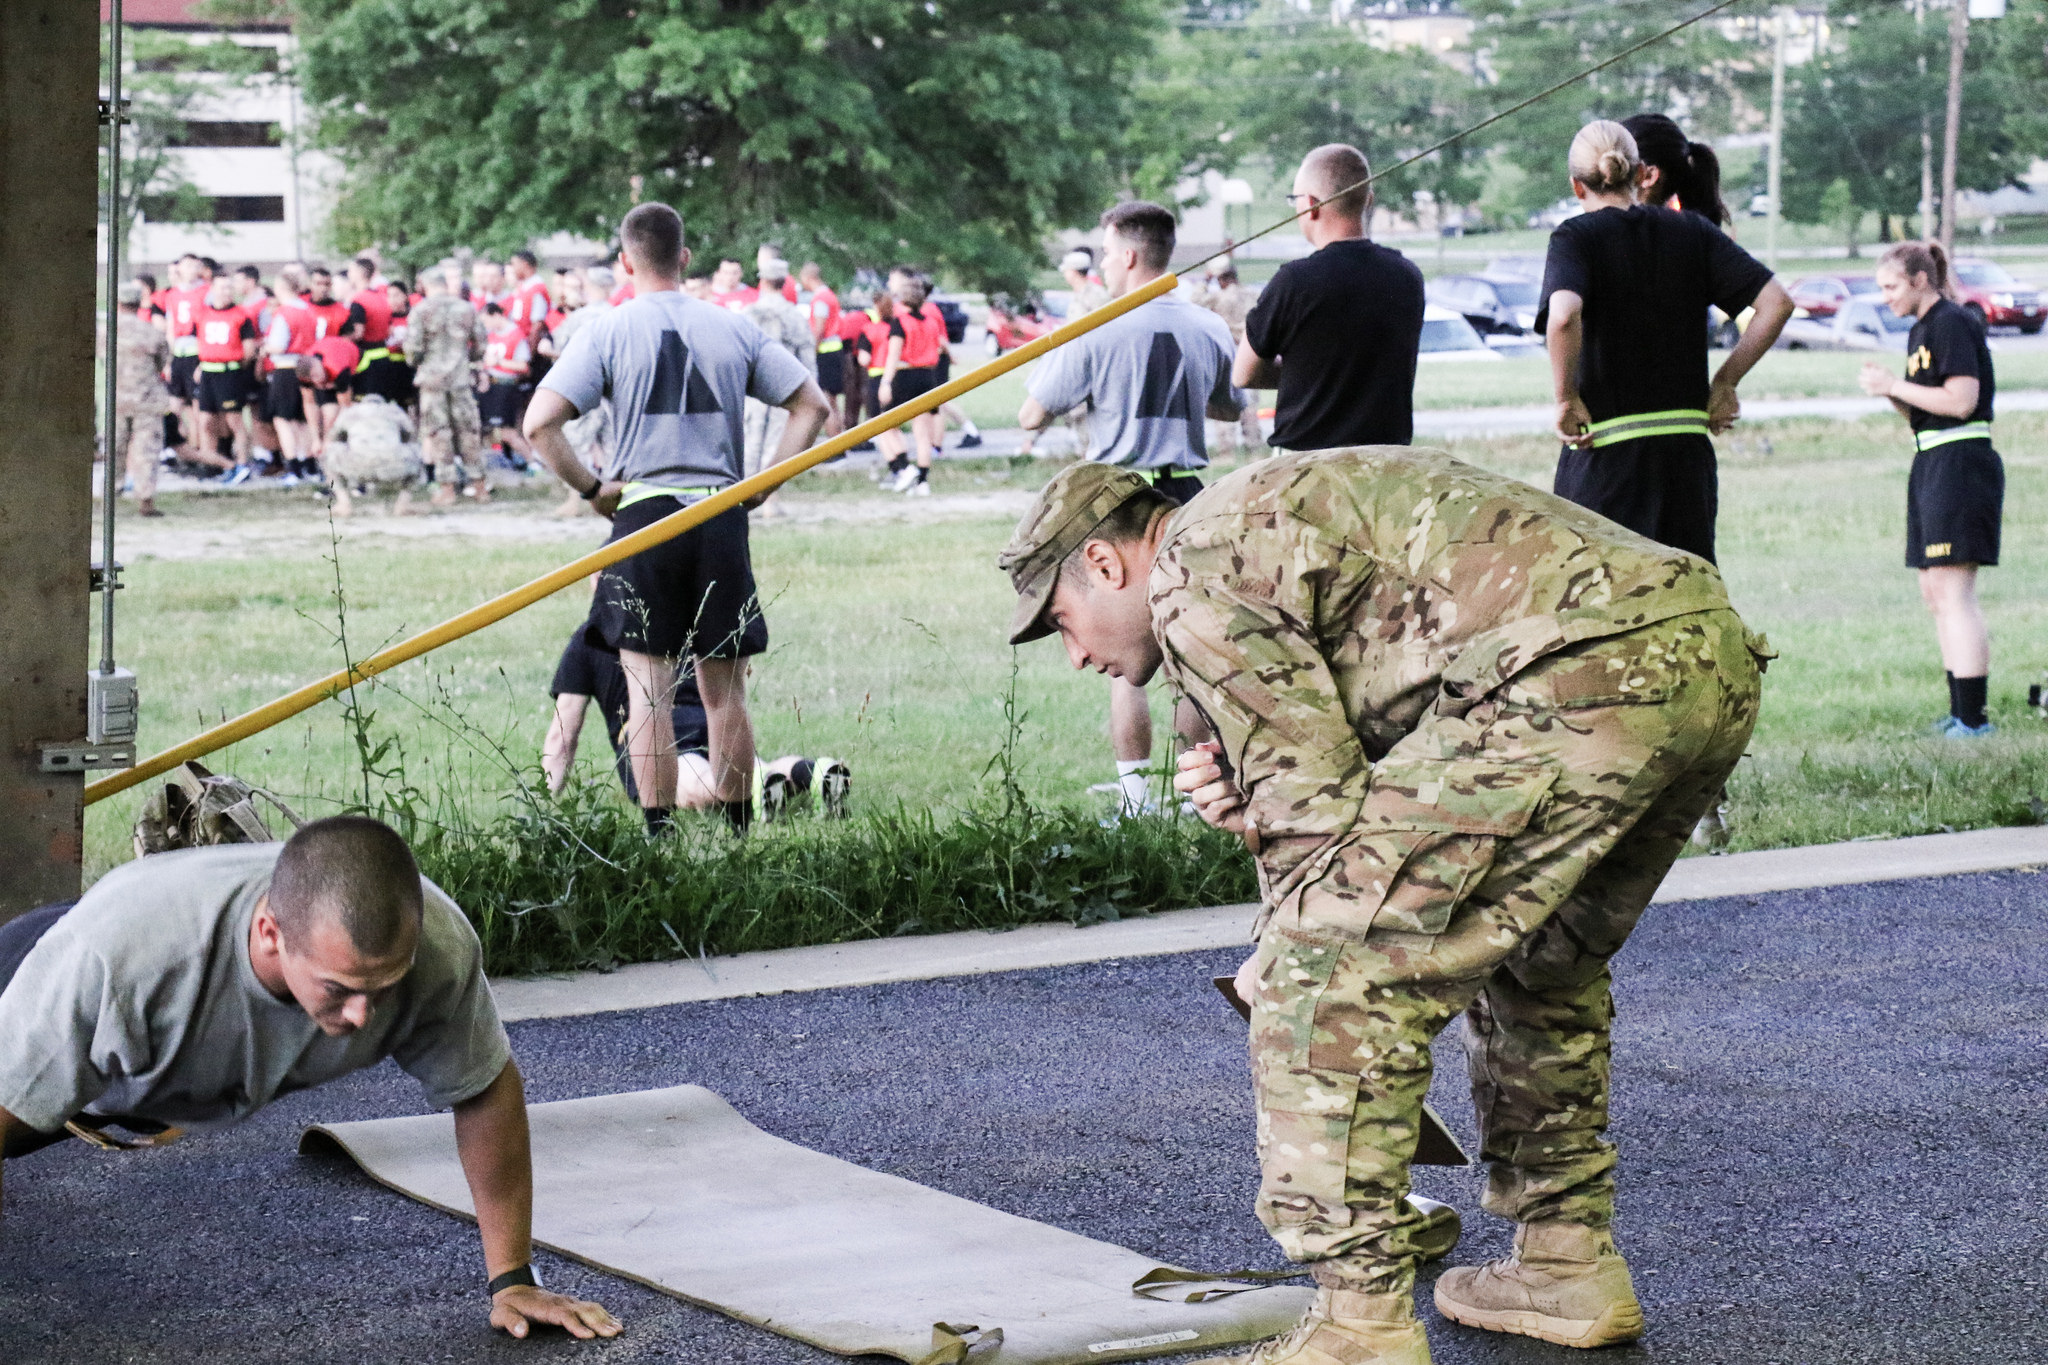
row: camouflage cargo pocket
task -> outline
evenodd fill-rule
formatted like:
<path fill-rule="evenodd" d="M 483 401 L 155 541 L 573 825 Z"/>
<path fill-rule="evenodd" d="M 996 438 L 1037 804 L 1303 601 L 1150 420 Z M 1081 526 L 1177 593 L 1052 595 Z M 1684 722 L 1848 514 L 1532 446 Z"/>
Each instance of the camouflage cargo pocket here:
<path fill-rule="evenodd" d="M 1343 944 L 1269 927 L 1261 939 L 1258 989 L 1251 1034 L 1251 1062 L 1258 1103 L 1258 1143 L 1262 1173 L 1259 1213 L 1269 1228 L 1313 1222 L 1342 1227 L 1351 1221 L 1344 1195 L 1350 1131 L 1360 1079 L 1357 1067 L 1325 1069 L 1312 1066 L 1318 1048 L 1317 1019 L 1319 1003 L 1343 956 Z M 1331 1039 L 1320 1040 L 1325 1052 Z"/>
<path fill-rule="evenodd" d="M 1302 927 L 1361 937 L 1368 930 L 1435 936 L 1444 932 L 1458 906 L 1484 880 L 1503 840 L 1523 833 L 1557 780 L 1555 770 L 1540 765 L 1389 757 L 1376 764 L 1355 831 L 1340 859 L 1344 866 L 1305 891 L 1298 914 Z"/>

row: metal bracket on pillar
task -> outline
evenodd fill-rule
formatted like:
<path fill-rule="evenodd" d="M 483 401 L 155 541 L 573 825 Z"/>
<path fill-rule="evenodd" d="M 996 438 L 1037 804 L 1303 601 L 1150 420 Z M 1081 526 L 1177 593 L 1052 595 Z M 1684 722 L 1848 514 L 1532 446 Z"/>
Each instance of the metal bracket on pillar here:
<path fill-rule="evenodd" d="M 137 746 L 133 740 L 120 744 L 94 745 L 80 741 L 70 742 L 48 742 L 40 746 L 40 770 L 44 773 L 68 773 L 99 769 L 116 769 L 133 767 L 137 760 Z"/>
<path fill-rule="evenodd" d="M 112 565 L 110 574 L 97 560 L 90 564 L 89 575 L 89 592 L 101 592 L 110 584 L 114 591 L 125 589 L 125 584 L 120 582 L 120 576 L 124 568 L 123 562 L 115 561 Z"/>
<path fill-rule="evenodd" d="M 98 110 L 98 122 L 103 128 L 113 122 L 113 102 L 105 97 L 97 100 Z M 120 115 L 120 123 L 124 125 L 132 124 L 133 120 L 128 116 L 133 101 L 124 98 L 119 101 Z"/>

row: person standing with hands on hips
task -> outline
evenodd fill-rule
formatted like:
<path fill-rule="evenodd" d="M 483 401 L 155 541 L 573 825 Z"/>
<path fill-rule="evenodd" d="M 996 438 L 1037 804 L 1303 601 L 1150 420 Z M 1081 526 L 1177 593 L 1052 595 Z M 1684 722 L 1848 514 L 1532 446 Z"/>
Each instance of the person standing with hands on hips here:
<path fill-rule="evenodd" d="M 1908 486 L 1906 565 L 1918 571 L 1923 599 L 1933 614 L 1950 693 L 1950 713 L 1933 728 L 1937 737 L 1976 740 L 1996 733 L 1986 713 L 1989 663 L 1988 631 L 1976 590 L 1977 568 L 1998 562 L 2004 486 L 2003 463 L 1991 443 L 1995 375 L 1983 326 L 1955 303 L 1947 256 L 1936 243 L 1912 241 L 1893 244 L 1880 259 L 1875 275 L 1884 301 L 1897 316 L 1917 318 L 1909 336 L 1905 378 L 1895 378 L 1875 363 L 1865 362 L 1859 379 L 1866 394 L 1887 399 L 1911 425 L 1916 451 Z"/>
<path fill-rule="evenodd" d="M 1718 495 L 1715 451 L 1709 436 L 1727 431 L 1740 415 L 1736 386 L 1775 341 L 1792 311 L 1791 299 L 1766 266 L 1747 254 L 1704 216 L 1640 204 L 1636 195 L 1641 166 L 1635 139 L 1621 124 L 1603 120 L 1586 125 L 1572 141 L 1568 163 L 1572 190 L 1587 211 L 1561 224 L 1550 237 L 1536 328 L 1547 337 L 1557 408 L 1557 433 L 1563 445 L 1552 491 L 1639 534 L 1713 562 Z M 1736 347 L 1708 381 L 1706 315 L 1710 304 L 1734 317 L 1754 304 L 1755 312 Z"/>

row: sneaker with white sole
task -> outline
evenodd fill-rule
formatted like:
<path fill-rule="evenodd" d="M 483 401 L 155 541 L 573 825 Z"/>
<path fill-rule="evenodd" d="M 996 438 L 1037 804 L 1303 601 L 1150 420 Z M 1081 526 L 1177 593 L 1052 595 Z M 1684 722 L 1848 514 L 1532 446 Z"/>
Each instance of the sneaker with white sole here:
<path fill-rule="evenodd" d="M 912 497 L 928 497 L 932 495 L 932 489 L 928 482 L 921 480 L 912 483 L 904 495 Z"/>
<path fill-rule="evenodd" d="M 917 481 L 917 468 L 913 465 L 906 465 L 903 469 L 897 472 L 889 483 L 889 490 L 900 493 L 907 492 Z"/>
<path fill-rule="evenodd" d="M 813 778 L 826 819 L 843 819 L 847 817 L 851 785 L 850 767 L 845 761 L 830 757 L 821 756 L 814 760 Z"/>

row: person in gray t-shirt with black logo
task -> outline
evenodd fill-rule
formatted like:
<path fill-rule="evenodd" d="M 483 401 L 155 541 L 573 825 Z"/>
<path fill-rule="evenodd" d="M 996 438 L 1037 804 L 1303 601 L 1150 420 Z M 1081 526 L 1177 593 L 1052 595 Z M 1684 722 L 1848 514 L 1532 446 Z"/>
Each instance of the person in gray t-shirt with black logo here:
<path fill-rule="evenodd" d="M 1019 422 L 1028 431 L 1037 432 L 1067 410 L 1089 404 L 1089 461 L 1133 468 L 1176 504 L 1184 504 L 1203 489 L 1195 471 L 1207 467 L 1206 419 L 1236 421 L 1245 401 L 1229 380 L 1235 341 L 1227 324 L 1216 314 L 1170 294 L 1150 301 L 1049 354 L 1032 373 Z M 1104 237 L 1100 267 L 1110 298 L 1117 298 L 1165 274 L 1176 243 L 1176 221 L 1166 208 L 1142 201 L 1120 204 L 1101 215 Z M 1151 760 L 1152 720 L 1144 688 L 1114 678 L 1111 684 L 1111 736 L 1117 766 L 1120 810 L 1131 815 L 1155 807 L 1144 772 Z"/>
<path fill-rule="evenodd" d="M 42 907 L 0 926 L 0 1157 L 19 1157 L 74 1135 L 106 1148 L 164 1144 L 185 1129 L 214 1130 L 243 1120 L 283 1095 L 318 1086 L 391 1058 L 420 1082 L 431 1104 L 453 1109 L 456 1145 L 470 1185 L 484 1249 L 494 1326 L 524 1337 L 535 1323 L 559 1324 L 577 1337 L 616 1336 L 620 1326 L 600 1305 L 542 1290 L 531 1269 L 532 1177 L 523 1084 L 483 971 L 480 941 L 454 902 L 422 878 L 404 839 L 377 820 L 345 815 L 306 824 L 284 844 L 229 844 L 156 854 L 110 871 L 75 903 Z"/>
<path fill-rule="evenodd" d="M 689 259 L 680 216 L 664 203 L 635 206 L 622 222 L 620 262 L 637 296 L 577 332 L 533 396 L 524 425 L 536 452 L 555 474 L 611 518 L 614 542 L 744 478 L 744 403 L 749 397 L 791 414 L 767 467 L 808 449 L 829 411 L 809 368 L 742 315 L 689 297 L 679 288 Z M 593 646 L 617 653 L 630 686 L 626 746 L 650 832 L 669 829 L 676 803 L 677 761 L 670 706 L 682 658 L 690 657 L 706 714 L 714 789 L 726 818 L 742 833 L 751 821 L 754 738 L 743 691 L 747 656 L 767 648 L 749 555 L 747 511 L 759 501 L 732 510 L 602 572 L 585 635 Z M 561 428 L 607 399 L 611 410 L 610 457 L 601 478 L 576 458 Z"/>

